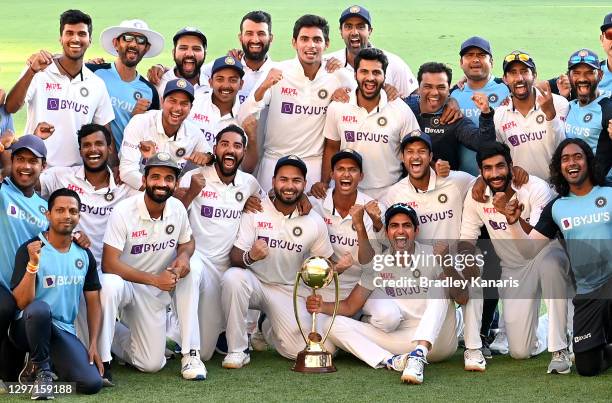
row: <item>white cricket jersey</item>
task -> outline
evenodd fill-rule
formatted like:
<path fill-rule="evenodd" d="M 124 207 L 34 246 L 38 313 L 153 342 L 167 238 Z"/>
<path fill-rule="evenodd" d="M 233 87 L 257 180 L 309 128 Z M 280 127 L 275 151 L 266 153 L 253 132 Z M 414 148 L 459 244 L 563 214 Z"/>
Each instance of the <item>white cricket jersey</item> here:
<path fill-rule="evenodd" d="M 559 143 L 565 139 L 565 132 L 564 121 L 569 109 L 569 102 L 561 96 L 553 94 L 553 101 L 556 112 L 555 119 L 547 121 L 537 102 L 534 108 L 528 112 L 527 116 L 523 116 L 519 111 L 514 109 L 511 96 L 508 105 L 501 105 L 495 109 L 494 120 L 497 140 L 508 145 L 510 148 L 513 164 L 521 167 L 531 174 L 548 181 L 550 176 L 549 165 L 553 154 Z M 536 98 L 542 94 L 535 88 Z"/>
<path fill-rule="evenodd" d="M 220 130 L 232 124 L 237 124 L 237 116 L 240 105 L 238 98 L 236 98 L 231 112 L 223 116 L 217 106 L 213 103 L 212 98 L 213 93 L 212 91 L 195 99 L 191 111 L 189 115 L 188 120 L 194 123 L 201 131 L 211 147 L 215 144 L 215 137 Z"/>
<path fill-rule="evenodd" d="M 108 219 L 114 207 L 122 200 L 134 195 L 139 192 L 124 184 L 116 185 L 112 172 L 108 169 L 110 175 L 108 187 L 101 188 L 96 190 L 85 178 L 84 166 L 74 166 L 72 167 L 53 167 L 45 170 L 40 174 L 41 196 L 46 199 L 56 190 L 62 188 L 71 189 L 77 193 L 81 201 L 81 214 L 77 228 L 87 235 L 91 242 L 90 250 L 96 259 L 98 271 L 102 270 L 101 264 L 104 233 Z"/>
<path fill-rule="evenodd" d="M 305 258 L 311 256 L 332 257 L 333 249 L 323 220 L 319 214 L 312 210 L 306 215 L 300 216 L 296 208 L 288 217 L 278 211 L 270 199 L 266 197 L 262 201 L 263 212 L 251 213 L 246 213 L 242 215 L 238 236 L 234 244 L 238 248 L 248 252 L 257 239 L 262 239 L 267 243 L 269 250 L 267 257 L 252 264 L 250 268 L 259 280 L 267 284 L 294 285 L 297 272 L 301 267 Z"/>
<path fill-rule="evenodd" d="M 175 80 L 182 77 L 176 76 L 174 67 L 165 72 L 162 76 L 159 83 L 156 86 L 159 95 L 160 103 L 163 103 L 163 96 L 166 85 L 169 81 Z M 212 91 L 209 85 L 209 76 L 202 74 L 202 68 L 200 74 L 198 83 L 194 85 L 194 96 L 196 99 L 201 96 L 207 93 Z"/>
<path fill-rule="evenodd" d="M 156 152 L 165 152 L 171 155 L 181 168 L 186 164 L 186 158 L 194 152 L 211 152 L 210 146 L 196 125 L 187 120 L 182 123 L 176 135 L 170 137 L 165 133 L 162 123 L 162 110 L 151 110 L 134 116 L 125 128 L 120 154 L 120 174 L 122 181 L 135 189 L 139 189 L 142 185 L 143 164 L 142 157 L 139 147 L 140 142 L 150 140 L 156 143 Z"/>
<path fill-rule="evenodd" d="M 305 76 L 303 68 L 297 58 L 278 63 L 276 67 L 282 71 L 283 79 L 267 91 L 261 101 L 256 102 L 254 98 L 254 91 L 241 106 L 238 119 L 241 124 L 250 114 L 257 114 L 267 107 L 266 132 L 264 144 L 264 155 L 273 159 L 292 154 L 297 155 L 302 158 L 318 157 L 322 155 L 324 139 L 323 132 L 326 111 L 331 101 L 331 97 L 336 89 L 345 87 L 352 89 L 355 85 L 354 81 L 346 72 L 340 69 L 333 73 L 327 73 L 322 65 L 312 81 Z M 260 85 L 264 78 L 254 86 L 256 90 Z"/>
<path fill-rule="evenodd" d="M 388 102 L 384 89 L 381 93 L 381 98 L 378 106 L 368 113 L 366 109 L 357 105 L 357 98 L 356 91 L 351 92 L 349 103 L 332 102 L 328 108 L 324 130 L 324 136 L 335 141 L 340 141 L 340 149 L 349 148 L 359 152 L 363 157 L 363 169 L 364 177 L 359 185 L 360 189 L 378 189 L 390 186 L 397 182 L 401 175 L 401 165 L 400 144 L 404 135 L 419 128 L 419 124 L 410 108 L 400 99 Z"/>
<path fill-rule="evenodd" d="M 242 171 L 238 170 L 233 182 L 227 185 L 221 181 L 214 166 L 208 166 L 187 172 L 181 180 L 180 187 L 188 188 L 191 182 L 191 177 L 197 173 L 202 173 L 206 181 L 205 186 L 200 193 L 192 202 L 188 209 L 190 224 L 192 228 L 197 251 L 209 258 L 214 265 L 220 270 L 224 270 L 230 267 L 229 254 L 237 235 L 245 203 L 251 195 L 256 195 L 261 198 L 264 196 L 256 179 L 251 175 Z"/>
<path fill-rule="evenodd" d="M 83 124 L 94 123 L 104 125 L 108 124 L 115 118 L 107 89 L 104 81 L 83 65 L 81 72 L 72 80 L 67 76 L 60 73 L 55 62 L 44 70 L 35 74 L 25 96 L 25 102 L 27 106 L 27 119 L 24 134 L 33 134 L 38 123 L 45 122 L 52 124 L 55 130 L 52 136 L 45 140 L 47 151 L 47 165 L 52 166 L 69 166 L 82 164 L 77 138 L 77 132 Z M 23 76 L 29 67 L 23 70 Z"/>
<path fill-rule="evenodd" d="M 501 261 L 502 267 L 514 268 L 526 266 L 529 261 L 523 257 L 514 243 L 512 234 L 508 227 L 506 217 L 498 212 L 493 205 L 493 198 L 491 190 L 487 187 L 485 195 L 489 197 L 486 203 L 477 202 L 472 199 L 471 188 L 465 199 L 464 205 L 460 239 L 475 240 L 480 236 L 480 227 L 485 224 L 494 248 Z M 524 207 L 521 217 L 533 226 L 538 222 L 542 210 L 555 195 L 553 191 L 545 181 L 531 174 L 528 183 L 523 185 L 518 189 L 511 185 L 515 192 L 511 199 L 517 199 Z"/>
<path fill-rule="evenodd" d="M 418 89 L 418 82 L 408 65 L 399 56 L 385 50 L 382 51 L 388 58 L 388 65 L 385 76 L 385 82 L 391 85 L 397 89 L 402 99 L 408 96 Z M 345 69 L 350 72 L 352 77 L 354 74 L 354 68 L 347 61 L 346 54 L 347 50 L 344 48 L 328 54 L 323 57 L 327 60 L 332 57 L 336 58 L 343 64 Z"/>
<path fill-rule="evenodd" d="M 400 202 L 408 204 L 417 212 L 419 219 L 419 232 L 416 239 L 427 244 L 431 244 L 433 240 L 457 240 L 460 236 L 462 217 L 463 203 L 469 188 L 474 179 L 473 175 L 460 171 L 451 171 L 448 177 L 437 176 L 434 170 L 430 168 L 430 177 L 427 191 L 423 192 L 415 188 L 407 177 L 390 187 L 382 200 L 386 208 Z"/>
<path fill-rule="evenodd" d="M 122 201 L 115 206 L 108 222 L 103 243 L 122 251 L 120 258 L 122 262 L 138 270 L 156 275 L 167 269 L 175 258 L 178 245 L 190 242 L 192 232 L 189 223 L 187 213 L 183 205 L 178 199 L 171 197 L 166 201 L 162 216 L 158 219 L 151 218 L 144 200 L 144 193 L 140 193 Z"/>

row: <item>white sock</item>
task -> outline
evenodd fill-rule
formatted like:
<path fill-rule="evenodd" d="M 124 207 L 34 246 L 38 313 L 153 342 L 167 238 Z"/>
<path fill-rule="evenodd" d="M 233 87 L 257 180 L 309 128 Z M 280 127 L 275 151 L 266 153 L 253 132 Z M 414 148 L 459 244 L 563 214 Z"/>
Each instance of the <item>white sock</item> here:
<path fill-rule="evenodd" d="M 416 349 L 414 350 L 420 350 L 422 353 L 424 358 L 426 358 L 429 350 L 428 349 L 426 346 L 421 345 L 417 345 Z"/>

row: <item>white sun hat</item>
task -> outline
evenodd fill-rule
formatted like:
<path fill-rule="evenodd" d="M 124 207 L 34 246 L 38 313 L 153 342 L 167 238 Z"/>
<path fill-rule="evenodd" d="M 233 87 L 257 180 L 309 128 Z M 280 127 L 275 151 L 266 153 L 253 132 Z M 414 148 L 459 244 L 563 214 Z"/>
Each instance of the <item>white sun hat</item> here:
<path fill-rule="evenodd" d="M 147 37 L 147 39 L 150 44 L 150 48 L 144 56 L 146 58 L 154 57 L 158 55 L 162 52 L 164 45 L 164 39 L 162 35 L 155 31 L 149 29 L 147 23 L 141 20 L 135 19 L 122 21 L 119 26 L 114 26 L 106 28 L 101 34 L 100 39 L 103 49 L 111 55 L 117 56 L 117 52 L 113 45 L 113 40 L 121 35 L 121 34 L 130 32 L 139 33 Z"/>

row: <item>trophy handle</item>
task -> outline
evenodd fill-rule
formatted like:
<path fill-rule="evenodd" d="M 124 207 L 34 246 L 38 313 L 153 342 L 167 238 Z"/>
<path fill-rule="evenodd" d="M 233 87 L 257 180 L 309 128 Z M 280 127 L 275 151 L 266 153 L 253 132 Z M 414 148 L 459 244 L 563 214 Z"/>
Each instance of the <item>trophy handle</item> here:
<path fill-rule="evenodd" d="M 331 320 L 328 328 L 321 342 L 322 346 L 325 342 L 329 334 L 334 323 L 338 308 L 339 304 L 339 283 L 338 274 L 335 270 L 333 274 L 334 275 L 335 295 L 335 301 L 334 308 Z"/>
<path fill-rule="evenodd" d="M 298 297 L 297 293 L 298 293 L 299 282 L 301 277 L 301 273 L 299 271 L 296 276 L 295 285 L 294 283 L 293 300 L 294 312 L 297 324 L 305 343 L 308 344 L 308 341 L 305 335 L 301 325 L 299 316 L 298 311 Z"/>

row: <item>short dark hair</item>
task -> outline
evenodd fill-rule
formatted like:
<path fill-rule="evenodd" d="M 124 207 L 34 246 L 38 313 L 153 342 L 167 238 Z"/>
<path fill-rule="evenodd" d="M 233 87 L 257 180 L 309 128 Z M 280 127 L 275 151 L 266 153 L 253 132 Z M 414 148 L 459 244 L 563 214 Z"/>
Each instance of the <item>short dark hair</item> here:
<path fill-rule="evenodd" d="M 107 145 L 110 146 L 112 142 L 111 136 L 110 132 L 105 126 L 93 123 L 89 123 L 91 124 L 86 124 L 81 127 L 77 132 L 77 137 L 79 148 L 81 147 L 82 139 L 98 131 L 102 132 L 105 138 Z"/>
<path fill-rule="evenodd" d="M 363 48 L 358 54 L 355 58 L 354 65 L 355 72 L 359 68 L 360 60 L 368 60 L 372 61 L 373 60 L 378 61 L 382 64 L 382 68 L 385 73 L 388 66 L 388 59 L 382 50 L 375 48 Z"/>
<path fill-rule="evenodd" d="M 240 32 L 242 32 L 244 20 L 250 20 L 256 23 L 266 23 L 268 26 L 268 33 L 270 34 L 272 30 L 272 24 L 271 15 L 267 12 L 261 10 L 253 11 L 246 14 L 242 19 L 240 23 Z"/>
<path fill-rule="evenodd" d="M 51 211 L 55 203 L 55 200 L 59 197 L 65 196 L 66 197 L 71 197 L 77 200 L 79 212 L 81 208 L 81 202 L 80 198 L 77 193 L 73 190 L 65 188 L 60 188 L 51 193 L 48 199 L 48 210 Z"/>
<path fill-rule="evenodd" d="M 450 87 L 452 80 L 452 69 L 446 65 L 442 63 L 436 62 L 427 62 L 420 66 L 417 76 L 418 84 L 420 85 L 422 78 L 423 74 L 428 73 L 445 73 L 447 76 L 447 80 Z"/>
<path fill-rule="evenodd" d="M 219 131 L 215 139 L 215 143 L 218 143 L 223 135 L 226 133 L 230 132 L 237 133 L 241 136 L 243 145 L 244 146 L 246 147 L 247 143 L 247 137 L 243 129 L 239 126 L 235 124 L 231 124 Z"/>
<path fill-rule="evenodd" d="M 508 165 L 512 165 L 512 159 L 508 145 L 500 142 L 494 141 L 496 142 L 487 142 L 480 146 L 476 154 L 476 158 L 477 162 L 479 168 L 482 169 L 482 164 L 483 160 L 490 158 L 497 155 L 502 155 Z"/>
<path fill-rule="evenodd" d="M 63 32 L 65 24 L 74 24 L 83 23 L 87 25 L 90 38 L 93 32 L 92 24 L 92 20 L 90 16 L 86 14 L 79 10 L 71 9 L 62 13 L 60 17 L 60 36 Z"/>
<path fill-rule="evenodd" d="M 592 149 L 584 140 L 577 138 L 567 138 L 560 143 L 553 154 L 549 167 L 550 171 L 550 182 L 554 187 L 556 192 L 561 196 L 569 196 L 569 184 L 562 173 L 561 166 L 561 158 L 563 149 L 570 144 L 574 144 L 580 147 L 586 156 L 588 173 L 590 179 L 593 185 L 602 186 L 604 183 L 604 177 L 606 173 L 601 172 L 601 168 L 593 153 Z"/>
<path fill-rule="evenodd" d="M 310 14 L 306 14 L 301 17 L 295 22 L 293 30 L 293 39 L 297 40 L 300 30 L 304 27 L 314 27 L 319 28 L 322 30 L 325 42 L 329 42 L 329 25 L 327 21 L 322 17 L 315 15 Z"/>

